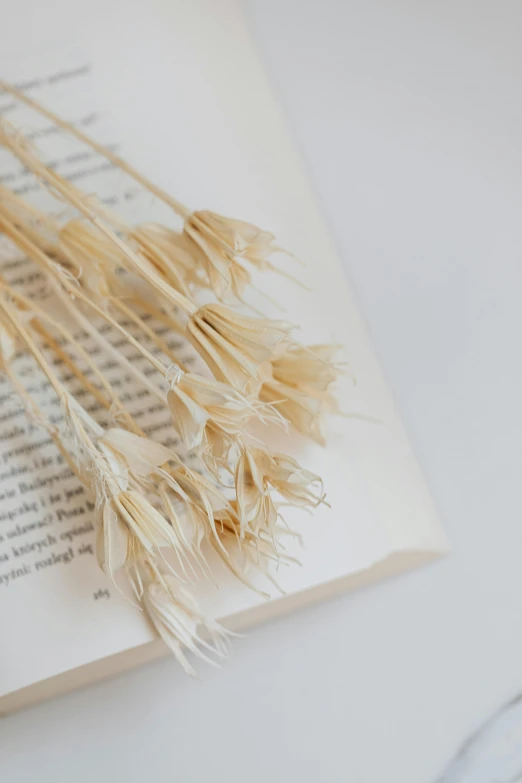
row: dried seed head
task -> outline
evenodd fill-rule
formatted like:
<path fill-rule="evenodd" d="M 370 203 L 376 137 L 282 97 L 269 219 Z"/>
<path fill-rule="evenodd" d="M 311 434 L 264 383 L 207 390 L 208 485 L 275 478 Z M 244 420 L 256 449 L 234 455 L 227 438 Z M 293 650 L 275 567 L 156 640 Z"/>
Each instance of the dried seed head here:
<path fill-rule="evenodd" d="M 202 544 L 209 534 L 210 528 L 207 512 L 189 496 L 175 480 L 168 482 L 164 480 L 159 485 L 158 492 L 162 501 L 163 507 L 177 541 L 176 551 L 183 572 L 187 576 L 188 557 L 192 557 L 200 566 L 206 567 L 206 561 L 202 549 Z"/>
<path fill-rule="evenodd" d="M 60 231 L 58 239 L 58 248 L 61 254 L 74 268 L 77 281 L 93 295 L 94 301 L 100 304 L 105 302 L 106 298 L 111 295 L 117 284 L 115 272 L 122 265 L 123 254 L 99 229 L 84 220 L 75 219 L 68 222 Z"/>
<path fill-rule="evenodd" d="M 255 408 L 246 398 L 228 385 L 190 373 L 183 373 L 179 368 L 173 380 L 167 398 L 175 426 L 186 447 L 192 449 L 200 447 L 204 442 L 205 431 L 210 423 L 214 426 L 212 432 L 220 431 L 235 438 L 245 430 L 246 425 L 255 413 Z"/>
<path fill-rule="evenodd" d="M 206 285 L 202 272 L 202 258 L 199 253 L 198 248 L 194 246 L 186 236 L 158 224 L 152 223 L 140 225 L 130 233 L 130 237 L 136 244 L 142 253 L 153 265 L 168 283 L 187 297 L 191 298 L 190 285 L 200 289 Z"/>
<path fill-rule="evenodd" d="M 271 530 L 277 522 L 277 510 L 270 491 L 270 485 L 263 471 L 265 460 L 265 453 L 258 449 L 243 448 L 236 463 L 235 476 L 236 491 L 238 510 L 242 528 L 242 535 L 246 527 L 256 534 L 261 530 Z"/>
<path fill-rule="evenodd" d="M 255 535 L 263 530 L 270 533 L 276 524 L 278 513 L 270 491 L 275 490 L 284 500 L 293 505 L 314 508 L 324 500 L 324 496 L 321 479 L 317 475 L 305 470 L 292 458 L 283 454 L 271 454 L 262 449 L 256 448 L 242 447 L 241 452 L 236 464 L 235 480 L 238 511 L 243 529 L 249 528 Z"/>
<path fill-rule="evenodd" d="M 292 325 L 286 322 L 244 316 L 220 304 L 210 304 L 202 307 L 190 318 L 188 325 L 189 338 L 219 381 L 229 383 L 236 389 L 245 393 L 253 393 L 258 391 L 260 384 L 258 373 L 259 366 L 271 356 L 276 346 L 288 338 Z"/>
<path fill-rule="evenodd" d="M 285 347 L 282 352 L 277 351 L 271 361 L 273 378 L 279 382 L 308 393 L 315 393 L 322 395 L 328 392 L 331 386 L 339 377 L 340 368 L 333 363 L 334 355 L 340 351 L 340 346 L 323 344 L 304 347 L 296 344 Z"/>
<path fill-rule="evenodd" d="M 194 212 L 184 223 L 184 234 L 196 249 L 206 271 L 210 285 L 218 298 L 223 299 L 230 291 L 241 300 L 245 288 L 251 281 L 250 273 L 242 264 L 242 260 L 249 260 L 254 266 L 262 267 L 266 258 L 273 250 L 272 244 L 274 237 L 250 224 L 226 218 L 210 211 Z"/>
<path fill-rule="evenodd" d="M 332 345 L 319 345 L 304 347 L 294 344 L 283 346 L 281 350 L 276 349 L 275 355 L 259 369 L 263 382 L 258 396 L 264 402 L 276 405 L 278 411 L 299 431 L 324 445 L 325 441 L 321 426 L 324 412 L 337 412 L 337 406 L 330 388 L 340 375 L 340 368 L 333 363 L 333 358 L 339 347 Z"/>
<path fill-rule="evenodd" d="M 172 453 L 162 445 L 119 428 L 111 428 L 98 438 L 97 444 L 100 452 L 100 460 L 97 464 L 97 493 L 98 519 L 97 553 L 100 566 L 113 578 L 116 571 L 137 557 L 141 553 L 160 555 L 161 548 L 172 547 L 176 552 L 178 541 L 170 525 L 141 492 L 129 488 L 131 480 L 136 486 L 172 458 Z"/>
<path fill-rule="evenodd" d="M 232 472 L 230 466 L 231 454 L 238 440 L 210 421 L 209 421 L 206 425 L 203 433 L 203 437 L 199 455 L 208 471 L 217 482 L 221 483 L 223 479 L 222 471 Z"/>
<path fill-rule="evenodd" d="M 186 221 L 184 231 L 196 242 L 204 241 L 206 246 L 211 247 L 215 253 L 219 253 L 229 258 L 237 256 L 246 259 L 256 266 L 263 268 L 264 261 L 276 250 L 274 235 L 257 227 L 252 224 L 223 216 L 208 210 L 194 212 Z"/>
<path fill-rule="evenodd" d="M 157 578 L 147 582 L 143 596 L 143 603 L 149 617 L 160 636 L 187 673 L 193 677 L 197 674 L 185 656 L 185 652 L 189 651 L 211 664 L 215 665 L 214 661 L 205 654 L 205 650 L 223 657 L 227 650 L 227 633 L 218 623 L 204 615 L 194 599 L 171 574 L 162 574 Z M 200 628 L 211 638 L 212 646 L 200 635 Z"/>
<path fill-rule="evenodd" d="M 284 526 L 276 524 L 270 531 L 260 530 L 255 533 L 251 529 L 244 530 L 236 507 L 233 503 L 231 508 L 216 513 L 216 524 L 222 545 L 221 549 L 214 545 L 214 549 L 225 566 L 244 584 L 264 597 L 271 597 L 260 586 L 258 580 L 254 580 L 251 575 L 254 571 L 260 574 L 274 585 L 279 592 L 284 592 L 274 578 L 271 563 L 282 565 L 299 564 L 298 560 L 286 553 L 283 543 L 283 539 L 288 536 L 295 537 L 294 533 Z"/>
<path fill-rule="evenodd" d="M 169 524 L 165 519 L 147 499 L 143 494 L 134 490 L 128 490 L 110 498 L 106 501 L 120 521 L 126 526 L 128 531 L 139 543 L 145 552 L 155 556 L 159 555 L 162 548 L 176 548 L 176 539 Z"/>

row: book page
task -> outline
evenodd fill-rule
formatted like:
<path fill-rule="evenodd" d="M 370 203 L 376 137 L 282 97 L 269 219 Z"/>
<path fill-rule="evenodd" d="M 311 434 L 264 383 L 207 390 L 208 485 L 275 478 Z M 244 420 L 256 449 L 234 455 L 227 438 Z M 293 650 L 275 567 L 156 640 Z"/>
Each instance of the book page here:
<path fill-rule="evenodd" d="M 342 410 L 376 419 L 336 418 L 327 423 L 327 450 L 297 438 L 277 444 L 295 454 L 304 465 L 324 478 L 331 509 L 321 508 L 311 517 L 299 512 L 288 513 L 288 524 L 303 535 L 304 547 L 293 552 L 303 565 L 278 573 L 278 581 L 290 595 L 372 568 L 395 552 L 442 552 L 446 545 L 426 488 L 387 392 L 354 299 L 324 228 L 291 140 L 269 92 L 236 3 L 200 0 L 193 4 L 125 4 L 126 25 L 116 40 L 110 33 L 118 19 L 118 2 L 107 12 L 95 3 L 77 41 L 57 45 L 57 29 L 70 40 L 66 4 L 59 3 L 61 17 L 39 18 L 38 8 L 24 2 L 43 43 L 24 53 L 21 21 L 19 51 L 16 46 L 17 16 L 13 21 L 12 52 L 0 56 L 0 73 L 107 145 L 116 148 L 193 208 L 207 208 L 257 223 L 271 231 L 308 265 L 286 267 L 301 278 L 309 290 L 304 290 L 281 277 L 260 276 L 255 283 L 279 304 L 272 305 L 261 295 L 254 302 L 269 316 L 284 317 L 303 325 L 302 341 L 341 343 L 350 369 L 339 388 Z M 0 383 L 0 629 L 0 695 L 92 661 L 150 641 L 154 635 L 141 613 L 117 593 L 99 569 L 93 554 L 92 500 L 81 488 L 41 429 L 28 420 L 6 382 Z M 169 224 L 173 217 L 111 166 L 28 110 L 18 108 L 3 94 L 0 110 L 29 135 L 57 169 L 85 191 L 97 191 L 106 203 L 122 211 L 130 220 L 158 218 Z M 103 365 L 112 382 L 124 392 L 141 425 L 164 443 L 177 445 L 164 410 L 106 357 Z M 209 612 L 224 618 L 256 607 L 264 600 L 218 570 L 220 590 L 209 584 L 198 584 L 198 598 Z M 46 296 L 45 286 L 31 264 L 0 239 L 1 273 L 13 284 Z M 34 191 L 23 168 L 0 150 L 0 182 L 28 198 L 45 199 L 45 193 Z M 46 411 L 59 416 L 57 402 L 36 373 L 36 391 Z M 114 334 L 109 339 L 133 361 L 140 362 Z M 191 361 L 182 342 L 170 336 L 183 361 Z M 19 359 L 19 372 L 32 382 L 32 369 Z M 93 404 L 89 410 L 103 422 L 105 414 Z"/>

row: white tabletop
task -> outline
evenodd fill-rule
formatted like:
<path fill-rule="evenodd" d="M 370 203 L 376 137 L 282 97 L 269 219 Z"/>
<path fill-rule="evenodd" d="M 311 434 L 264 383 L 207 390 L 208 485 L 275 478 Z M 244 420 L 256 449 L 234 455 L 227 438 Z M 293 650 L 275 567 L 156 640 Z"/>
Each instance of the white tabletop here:
<path fill-rule="evenodd" d="M 379 586 L 314 607 L 252 631 L 236 643 L 233 658 L 221 671 L 204 670 L 202 684 L 194 684 L 169 660 L 6 719 L 0 723 L 0 775 L 3 781 L 153 781 L 252 783 L 275 781 L 375 783 L 430 783 L 469 733 L 498 706 L 522 689 L 522 529 L 520 487 L 522 283 L 522 51 L 520 47 L 522 5 L 518 2 L 382 0 L 245 0 L 263 57 L 316 183 L 320 200 L 356 288 L 389 380 L 453 546 L 453 554 L 443 562 Z"/>

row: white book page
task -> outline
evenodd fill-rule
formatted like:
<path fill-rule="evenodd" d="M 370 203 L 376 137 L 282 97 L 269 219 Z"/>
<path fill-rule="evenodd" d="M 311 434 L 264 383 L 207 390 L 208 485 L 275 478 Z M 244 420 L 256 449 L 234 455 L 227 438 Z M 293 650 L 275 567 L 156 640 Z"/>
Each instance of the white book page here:
<path fill-rule="evenodd" d="M 208 208 L 254 222 L 274 232 L 283 244 L 307 263 L 304 269 L 286 261 L 285 268 L 300 276 L 311 291 L 304 291 L 282 277 L 262 276 L 256 283 L 286 308 L 285 317 L 302 325 L 303 342 L 340 342 L 357 384 L 348 376 L 340 383 L 339 396 L 342 410 L 374 417 L 379 423 L 341 417 L 327 423 L 327 450 L 298 438 L 285 443 L 306 467 L 323 476 L 331 508 L 321 508 L 311 517 L 301 512 L 287 514 L 290 525 L 302 534 L 305 548 L 294 551 L 303 566 L 278 571 L 278 580 L 289 595 L 373 568 L 397 552 L 444 552 L 446 543 L 429 496 L 385 386 L 356 304 L 320 217 L 303 168 L 272 97 L 236 2 L 193 2 L 92 4 L 82 26 L 77 24 L 67 3 L 59 1 L 51 11 L 23 1 L 14 13 L 8 51 L 0 56 L 1 77 L 31 86 L 32 94 L 106 143 L 123 145 L 124 155 L 192 208 Z M 90 549 L 94 536 L 86 494 L 73 495 L 78 482 L 66 476 L 53 448 L 34 427 L 28 427 L 4 383 L 0 388 L 6 420 L 0 420 L 0 623 L 3 637 L 0 649 L 0 695 L 148 641 L 154 637 L 142 614 L 118 595 L 100 571 Z M 75 175 L 79 186 L 117 200 L 129 217 L 156 210 L 150 198 L 97 158 L 82 155 L 77 145 L 61 135 L 42 135 L 34 141 L 55 155 L 62 172 Z M 220 571 L 220 591 L 209 584 L 198 585 L 198 595 L 207 610 L 223 618 L 259 605 L 264 600 Z M 142 426 L 149 424 L 163 441 L 173 436 L 145 397 L 135 402 L 143 411 Z M 2 153 L 0 175 L 6 185 L 23 188 L 23 174 Z M 27 132 L 43 130 L 49 124 L 31 112 L 10 116 Z M 4 249 L 10 274 L 20 285 L 29 268 Z M 30 54 L 24 48 L 27 23 L 39 34 Z M 258 298 L 266 314 L 281 318 L 281 312 Z M 171 221 L 168 212 L 160 210 L 162 220 Z M 9 99 L 0 97 L 5 110 Z"/>

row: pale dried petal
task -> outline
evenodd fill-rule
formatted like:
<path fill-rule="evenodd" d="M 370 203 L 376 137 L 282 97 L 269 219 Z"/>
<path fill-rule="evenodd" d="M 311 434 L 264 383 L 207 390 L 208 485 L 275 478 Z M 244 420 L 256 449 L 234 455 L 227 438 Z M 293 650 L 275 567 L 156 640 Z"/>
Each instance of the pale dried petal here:
<path fill-rule="evenodd" d="M 293 505 L 314 508 L 324 500 L 321 480 L 317 475 L 303 469 L 293 458 L 283 454 L 270 454 L 264 449 L 243 447 L 236 464 L 235 478 L 237 502 L 242 534 L 248 529 L 256 535 L 263 531 L 270 533 L 277 521 L 277 510 L 270 491 L 274 490 L 284 499 Z"/>
<path fill-rule="evenodd" d="M 167 395 L 167 401 L 173 419 L 173 423 L 183 442 L 186 447 L 191 450 L 196 448 L 201 445 L 204 429 L 209 417 L 207 411 L 193 399 L 189 395 L 185 393 L 179 384 L 172 386 Z"/>
<path fill-rule="evenodd" d="M 218 380 L 229 383 L 241 392 L 259 386 L 258 371 L 259 365 L 270 357 L 275 347 L 287 338 L 292 326 L 287 322 L 256 318 L 241 315 L 222 305 L 210 304 L 202 307 L 191 317 L 188 327 L 189 337 L 211 369 Z"/>
<path fill-rule="evenodd" d="M 311 437 L 323 446 L 325 442 L 321 427 L 323 414 L 328 411 L 337 413 L 337 406 L 331 391 L 331 387 L 338 377 L 341 369 L 331 361 L 340 347 L 333 345 L 316 345 L 305 347 L 293 344 L 277 347 L 270 361 L 263 364 L 260 370 L 262 384 L 259 394 L 261 400 L 276 406 L 278 411 L 299 431 Z"/>
<path fill-rule="evenodd" d="M 334 355 L 340 350 L 340 346 L 334 345 L 314 345 L 306 347 L 296 345 L 286 346 L 285 351 L 278 356 L 278 352 L 271 361 L 273 378 L 278 381 L 289 386 L 307 391 L 327 392 L 332 383 L 336 381 L 339 375 L 339 369 L 333 362 Z"/>
<path fill-rule="evenodd" d="M 105 502 L 99 511 L 97 523 L 96 549 L 97 559 L 101 568 L 113 579 L 116 572 L 126 564 L 129 542 L 129 532 L 127 527 L 113 509 L 109 502 Z"/>
<path fill-rule="evenodd" d="M 205 434 L 212 423 L 214 435 L 219 431 L 235 437 L 244 431 L 249 419 L 256 414 L 256 408 L 243 396 L 226 384 L 197 375 L 178 371 L 167 397 L 174 424 L 184 443 L 190 449 L 194 449 L 204 444 L 207 448 L 214 438 Z"/>
<path fill-rule="evenodd" d="M 218 623 L 204 616 L 194 599 L 179 583 L 175 578 L 169 575 L 163 575 L 160 581 L 151 581 L 146 587 L 143 598 L 145 608 L 156 630 L 187 673 L 195 677 L 195 671 L 185 656 L 185 649 L 210 663 L 215 663 L 203 652 L 204 648 L 219 655 L 224 655 L 227 632 Z M 213 649 L 199 634 L 200 627 L 209 635 L 214 646 Z"/>
<path fill-rule="evenodd" d="M 164 446 L 150 439 L 119 428 L 109 428 L 98 442 L 122 457 L 126 462 L 130 470 L 140 476 L 147 476 L 156 468 L 172 459 L 172 452 Z"/>
<path fill-rule="evenodd" d="M 176 547 L 176 540 L 171 527 L 165 519 L 143 495 L 136 491 L 130 490 L 113 497 L 109 501 L 111 507 L 127 527 L 130 532 L 140 543 L 144 550 L 150 554 L 157 553 L 164 547 Z"/>
<path fill-rule="evenodd" d="M 272 404 L 282 416 L 300 432 L 312 438 L 321 445 L 325 445 L 326 442 L 321 428 L 322 422 L 323 407 L 320 399 L 316 397 L 311 397 L 304 391 L 290 387 L 273 380 L 264 382 L 259 391 L 260 400 L 268 404 Z"/>
<path fill-rule="evenodd" d="M 200 286 L 202 282 L 197 273 L 198 265 L 202 261 L 196 255 L 187 238 L 180 234 L 156 224 L 145 224 L 132 231 L 130 236 L 137 244 L 141 252 L 173 287 L 187 297 L 191 297 L 189 283 L 195 283 Z"/>
<path fill-rule="evenodd" d="M 232 257 L 236 255 L 243 256 L 252 256 L 254 262 L 259 257 L 264 258 L 276 249 L 273 243 L 275 239 L 274 235 L 260 229 L 254 225 L 240 220 L 229 218 L 207 210 L 194 212 L 186 222 L 184 230 L 192 236 L 205 237 L 208 243 L 213 245 L 227 253 Z"/>
<path fill-rule="evenodd" d="M 193 503 L 182 490 L 176 491 L 173 486 L 163 482 L 160 488 L 160 495 L 172 528 L 179 540 L 180 546 L 192 555 L 200 557 L 202 543 L 207 533 L 206 513 Z"/>

